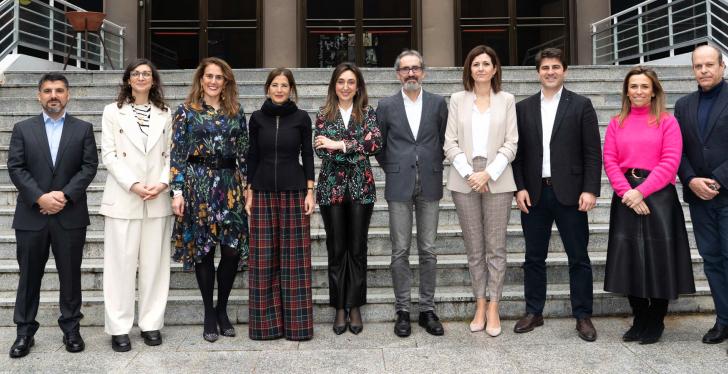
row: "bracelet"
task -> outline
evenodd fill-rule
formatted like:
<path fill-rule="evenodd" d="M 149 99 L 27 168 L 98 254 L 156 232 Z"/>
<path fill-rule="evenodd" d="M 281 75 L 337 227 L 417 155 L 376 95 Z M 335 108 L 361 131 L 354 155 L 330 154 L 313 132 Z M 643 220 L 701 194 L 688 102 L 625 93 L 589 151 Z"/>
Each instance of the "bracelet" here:
<path fill-rule="evenodd" d="M 312 187 L 307 187 L 307 190 L 312 191 L 315 189 Z"/>

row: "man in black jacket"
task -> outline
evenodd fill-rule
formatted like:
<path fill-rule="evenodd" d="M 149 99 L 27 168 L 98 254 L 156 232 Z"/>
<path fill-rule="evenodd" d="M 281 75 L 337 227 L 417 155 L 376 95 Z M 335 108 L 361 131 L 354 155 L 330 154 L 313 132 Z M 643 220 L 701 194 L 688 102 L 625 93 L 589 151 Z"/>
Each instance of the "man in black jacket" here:
<path fill-rule="evenodd" d="M 709 344 L 721 343 L 728 338 L 728 240 L 728 192 L 726 188 L 728 184 L 728 86 L 724 81 L 725 65 L 720 51 L 712 46 L 704 45 L 695 49 L 692 56 L 693 71 L 699 86 L 698 90 L 678 100 L 675 106 L 675 116 L 680 125 L 683 138 L 683 154 L 678 174 L 683 185 L 684 200 L 689 204 L 694 233 L 699 253 L 704 261 L 704 271 L 708 280 L 715 306 L 717 316 L 715 324 L 703 337 L 702 342 Z"/>
<path fill-rule="evenodd" d="M 546 297 L 546 261 L 552 226 L 555 221 L 569 261 L 570 289 L 572 313 L 577 320 L 576 328 L 580 337 L 587 341 L 595 341 L 597 334 L 591 320 L 593 297 L 593 275 L 587 250 L 589 234 L 587 212 L 595 206 L 601 183 L 601 157 L 600 138 L 596 113 L 589 99 L 562 88 L 567 66 L 561 50 L 550 48 L 540 51 L 535 60 L 542 91 L 516 104 L 519 138 L 518 151 L 513 163 L 514 177 L 517 186 L 516 201 L 520 210 L 526 248 L 524 271 L 524 288 L 526 303 L 526 315 L 515 324 L 514 331 L 518 333 L 528 332 L 543 324 L 542 314 Z"/>
<path fill-rule="evenodd" d="M 16 233 L 17 252 L 20 274 L 13 321 L 17 324 L 17 338 L 10 351 L 10 357 L 16 358 L 27 355 L 34 342 L 33 337 L 39 326 L 35 319 L 39 304 L 41 282 L 49 255 L 49 247 L 52 248 L 59 278 L 60 290 L 59 304 L 61 313 L 58 323 L 64 335 L 63 342 L 68 352 L 81 352 L 85 346 L 79 331 L 81 315 L 81 262 L 87 226 L 90 224 L 86 198 L 86 190 L 96 174 L 98 162 L 97 151 L 92 125 L 66 114 L 65 107 L 69 99 L 68 81 L 62 74 L 46 74 L 40 79 L 38 97 L 44 113 L 15 124 L 11 137 L 7 164 L 10 178 L 18 190 L 16 209 L 12 226 Z"/>

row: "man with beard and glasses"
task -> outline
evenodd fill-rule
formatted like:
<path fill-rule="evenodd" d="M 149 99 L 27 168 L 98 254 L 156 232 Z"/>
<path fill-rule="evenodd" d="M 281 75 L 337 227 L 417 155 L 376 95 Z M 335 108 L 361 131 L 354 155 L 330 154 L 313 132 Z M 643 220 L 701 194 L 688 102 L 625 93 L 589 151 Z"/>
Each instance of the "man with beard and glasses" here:
<path fill-rule="evenodd" d="M 403 88 L 392 96 L 380 100 L 377 110 L 377 119 L 382 133 L 383 145 L 382 152 L 375 156 L 386 174 L 385 197 L 388 203 L 390 236 L 392 245 L 391 270 L 395 295 L 396 322 L 393 330 L 398 337 L 410 336 L 410 291 L 413 276 L 409 264 L 410 245 L 412 236 L 412 215 L 414 206 L 417 228 L 417 241 L 419 260 L 419 325 L 432 335 L 443 335 L 444 330 L 434 310 L 434 296 L 436 284 L 436 266 L 437 262 L 435 244 L 439 213 L 439 202 L 443 194 L 443 148 L 448 111 L 445 101 L 441 96 L 424 91 L 421 84 L 425 75 L 423 58 L 418 51 L 406 49 L 396 58 L 394 68 Z"/>
<path fill-rule="evenodd" d="M 86 190 L 96 174 L 98 162 L 97 149 L 91 124 L 68 115 L 64 110 L 69 99 L 68 79 L 61 74 L 45 74 L 40 78 L 38 98 L 43 110 L 41 114 L 15 124 L 10 141 L 7 165 L 10 178 L 18 190 L 16 208 L 12 226 L 15 230 L 20 274 L 14 313 L 14 322 L 17 326 L 17 337 L 9 353 L 11 359 L 27 355 L 34 344 L 34 335 L 40 326 L 35 319 L 38 312 L 41 282 L 51 247 L 59 279 L 59 305 L 61 313 L 58 322 L 63 334 L 63 342 L 68 352 L 81 352 L 85 346 L 79 331 L 81 317 L 81 262 L 89 218 L 87 204 Z"/>

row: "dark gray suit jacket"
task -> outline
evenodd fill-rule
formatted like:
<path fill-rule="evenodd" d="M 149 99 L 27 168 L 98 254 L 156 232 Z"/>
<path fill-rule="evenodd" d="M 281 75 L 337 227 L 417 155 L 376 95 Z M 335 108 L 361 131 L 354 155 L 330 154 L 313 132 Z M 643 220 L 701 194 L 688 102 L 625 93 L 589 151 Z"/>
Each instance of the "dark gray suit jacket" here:
<path fill-rule="evenodd" d="M 15 124 L 11 137 L 7 165 L 11 180 L 18 190 L 16 208 L 12 228 L 19 230 L 30 230 L 35 231 L 43 229 L 51 217 L 56 217 L 61 226 L 66 229 L 84 228 L 89 225 L 86 190 L 97 172 L 98 158 L 92 125 L 67 114 L 64 123 L 55 164 L 53 165 L 42 114 Z M 43 194 L 54 190 L 61 191 L 65 194 L 68 201 L 65 207 L 59 212 L 52 216 L 42 214 L 36 201 Z"/>
<path fill-rule="evenodd" d="M 377 109 L 377 121 L 381 131 L 383 150 L 375 156 L 386 174 L 385 198 L 389 201 L 410 201 L 414 194 L 417 169 L 419 173 L 422 198 L 429 201 L 441 200 L 443 193 L 443 163 L 444 157 L 443 148 L 448 112 L 447 105 L 443 97 L 422 90 L 422 113 L 417 138 L 412 133 L 405 110 L 401 90 L 389 97 L 380 100 Z M 415 166 L 419 162 L 419 169 Z"/>

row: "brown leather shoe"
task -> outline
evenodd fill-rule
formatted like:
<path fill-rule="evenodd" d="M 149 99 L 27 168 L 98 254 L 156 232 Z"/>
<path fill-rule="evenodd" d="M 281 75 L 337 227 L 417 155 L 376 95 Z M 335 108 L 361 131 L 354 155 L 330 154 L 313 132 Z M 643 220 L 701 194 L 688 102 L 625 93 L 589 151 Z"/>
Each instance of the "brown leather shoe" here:
<path fill-rule="evenodd" d="M 523 333 L 532 331 L 535 327 L 542 326 L 544 323 L 543 316 L 529 313 L 523 317 L 519 320 L 517 322 L 514 327 L 514 333 Z"/>
<path fill-rule="evenodd" d="M 578 336 L 582 339 L 586 341 L 591 342 L 595 341 L 597 337 L 597 332 L 589 317 L 577 320 L 576 327 L 577 332 L 578 330 Z"/>

